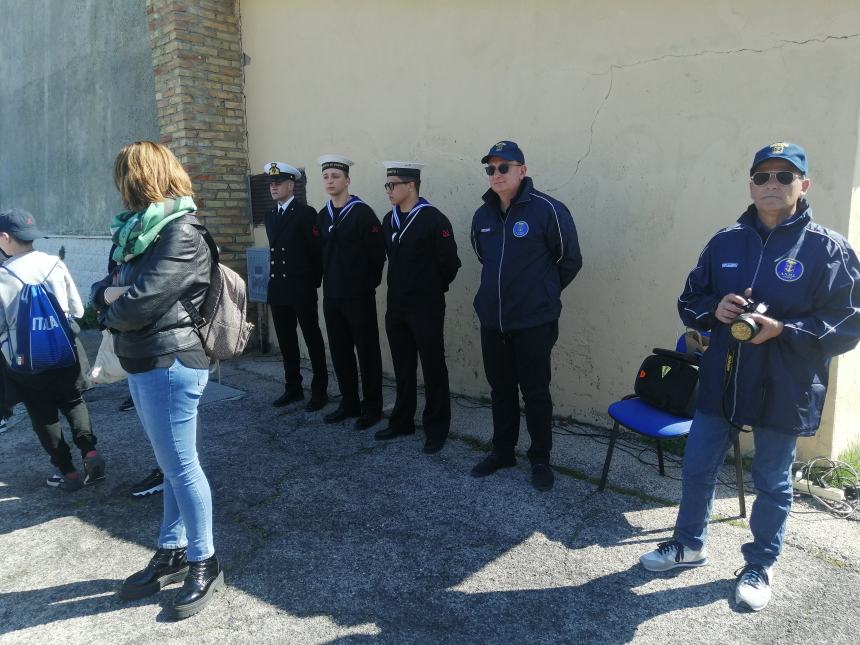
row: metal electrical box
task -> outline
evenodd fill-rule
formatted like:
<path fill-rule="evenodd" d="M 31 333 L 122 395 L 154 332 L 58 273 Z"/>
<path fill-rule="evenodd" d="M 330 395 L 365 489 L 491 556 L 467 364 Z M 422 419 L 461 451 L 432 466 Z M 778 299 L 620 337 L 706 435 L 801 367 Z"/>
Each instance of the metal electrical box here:
<path fill-rule="evenodd" d="M 269 248 L 265 247 L 254 247 L 246 249 L 248 296 L 251 301 L 263 303 L 267 302 L 267 290 L 269 279 L 269 273 L 270 261 Z"/>

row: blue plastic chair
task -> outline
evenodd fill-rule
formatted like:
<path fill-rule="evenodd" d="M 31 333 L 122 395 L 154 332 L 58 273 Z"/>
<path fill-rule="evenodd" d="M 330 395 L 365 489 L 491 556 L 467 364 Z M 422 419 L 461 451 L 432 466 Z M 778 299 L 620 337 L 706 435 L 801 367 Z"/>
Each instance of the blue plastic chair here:
<path fill-rule="evenodd" d="M 622 427 L 656 440 L 659 473 L 665 477 L 664 459 L 661 441 L 686 437 L 690 431 L 692 419 L 671 414 L 648 404 L 635 395 L 629 395 L 611 404 L 607 410 L 614 422 L 600 484 L 598 490 L 604 491 L 615 446 Z M 739 438 L 734 439 L 734 455 L 739 504 L 741 517 L 746 517 L 746 508 L 744 490 L 743 467 L 741 457 Z M 676 351 L 684 352 L 687 348 L 683 334 L 678 340 Z"/>

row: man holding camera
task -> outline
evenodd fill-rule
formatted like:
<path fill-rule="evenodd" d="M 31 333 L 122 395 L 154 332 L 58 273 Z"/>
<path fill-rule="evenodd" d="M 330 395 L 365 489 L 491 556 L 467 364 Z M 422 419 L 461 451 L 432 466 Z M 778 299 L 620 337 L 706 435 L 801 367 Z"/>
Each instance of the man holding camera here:
<path fill-rule="evenodd" d="M 673 537 L 639 559 L 646 569 L 656 571 L 707 565 L 706 540 L 717 474 L 739 430 L 752 428 L 755 446 L 752 474 L 757 496 L 749 519 L 753 540 L 741 547 L 746 564 L 737 574 L 736 602 L 758 612 L 770 601 L 774 565 L 781 551 L 787 518 L 792 504 L 791 464 L 794 460 L 797 437 L 814 435 L 819 425 L 827 387 L 830 359 L 855 347 L 860 336 L 860 265 L 852 248 L 841 235 L 814 222 L 806 194 L 810 186 L 805 150 L 796 144 L 780 142 L 762 148 L 755 155 L 750 171 L 750 194 L 753 202 L 736 224 L 717 233 L 703 250 L 677 304 L 685 325 L 711 334 L 711 345 L 703 355 L 699 371 L 700 390 L 696 412 L 685 449 L 682 495 Z"/>

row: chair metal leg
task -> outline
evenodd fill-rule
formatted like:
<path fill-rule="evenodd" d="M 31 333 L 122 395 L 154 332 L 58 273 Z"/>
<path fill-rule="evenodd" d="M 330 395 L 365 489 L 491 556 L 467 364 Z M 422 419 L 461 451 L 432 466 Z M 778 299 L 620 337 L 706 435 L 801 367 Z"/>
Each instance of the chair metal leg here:
<path fill-rule="evenodd" d="M 662 446 L 660 440 L 657 440 L 657 450 L 659 473 L 661 476 L 665 476 L 664 461 Z"/>
<path fill-rule="evenodd" d="M 598 491 L 604 491 L 607 480 L 609 469 L 616 441 L 620 431 L 619 423 L 616 421 L 613 427 L 611 435 L 601 479 L 598 489 Z"/>
<path fill-rule="evenodd" d="M 736 481 L 738 492 L 738 498 L 740 509 L 740 517 L 746 518 L 746 509 L 744 485 L 743 465 L 740 447 L 739 436 L 736 436 L 734 440 L 734 452 L 736 475 Z"/>

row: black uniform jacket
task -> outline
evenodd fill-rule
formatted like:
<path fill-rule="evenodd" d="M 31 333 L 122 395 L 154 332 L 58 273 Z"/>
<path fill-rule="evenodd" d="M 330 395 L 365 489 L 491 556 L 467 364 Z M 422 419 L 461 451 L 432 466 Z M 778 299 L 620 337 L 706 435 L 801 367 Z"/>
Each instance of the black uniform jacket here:
<path fill-rule="evenodd" d="M 327 207 L 323 207 L 318 214 L 318 225 L 322 240 L 323 254 L 323 293 L 326 298 L 354 298 L 372 296 L 380 283 L 386 256 L 382 227 L 373 210 L 366 203 L 360 202 L 350 207 L 344 216 L 343 209 L 334 209 L 335 218 L 333 223 Z"/>
<path fill-rule="evenodd" d="M 278 216 L 277 206 L 265 214 L 265 224 L 270 250 L 270 275 L 268 287 L 268 303 L 278 305 L 293 305 L 316 300 L 322 276 L 322 257 L 320 233 L 316 223 L 317 214 L 314 208 L 293 199 L 283 214 Z"/>
<path fill-rule="evenodd" d="M 391 211 L 386 215 L 383 222 L 386 248 L 389 260 L 388 273 L 388 310 L 407 311 L 426 311 L 444 305 L 444 295 L 461 265 L 450 221 L 435 207 L 428 205 L 416 212 L 411 219 L 406 219 L 406 214 L 399 212 L 400 230 L 395 229 Z"/>

